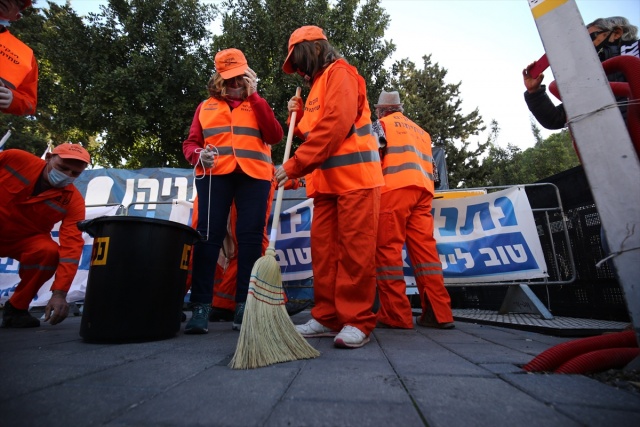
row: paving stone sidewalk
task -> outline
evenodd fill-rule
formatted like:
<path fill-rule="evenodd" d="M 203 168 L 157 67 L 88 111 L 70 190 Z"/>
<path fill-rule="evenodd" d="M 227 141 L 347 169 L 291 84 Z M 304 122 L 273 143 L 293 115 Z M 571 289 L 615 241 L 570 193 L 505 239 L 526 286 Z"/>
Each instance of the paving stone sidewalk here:
<path fill-rule="evenodd" d="M 334 348 L 330 337 L 309 340 L 322 353 L 319 358 L 292 362 L 246 371 L 232 370 L 227 366 L 235 350 L 238 333 L 231 330 L 231 323 L 211 323 L 209 335 L 187 336 L 181 332 L 174 338 L 152 342 L 121 344 L 87 343 L 79 336 L 80 317 L 71 317 L 61 324 L 28 330 L 0 329 L 0 426 L 23 426 L 400 426 L 463 427 L 472 426 L 603 426 L 636 427 L 640 425 L 640 393 L 618 389 L 581 375 L 526 374 L 520 367 L 544 350 L 569 339 L 512 329 L 457 321 L 455 330 L 437 330 L 418 327 L 414 330 L 375 329 L 370 343 L 361 349 L 347 350 Z M 309 311 L 293 316 L 294 323 L 302 323 L 310 318 Z"/>

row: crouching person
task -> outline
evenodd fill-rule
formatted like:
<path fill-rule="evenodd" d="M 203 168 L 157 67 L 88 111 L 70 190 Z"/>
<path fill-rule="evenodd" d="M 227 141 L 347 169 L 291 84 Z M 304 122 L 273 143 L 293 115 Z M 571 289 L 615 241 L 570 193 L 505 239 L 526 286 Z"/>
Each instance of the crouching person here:
<path fill-rule="evenodd" d="M 72 182 L 84 171 L 90 161 L 90 154 L 81 145 L 65 143 L 56 147 L 44 160 L 26 151 L 11 149 L 0 152 L 0 257 L 10 257 L 20 262 L 19 273 L 20 281 L 11 297 L 4 305 L 2 327 L 11 328 L 39 327 L 40 321 L 28 313 L 29 304 L 44 284 L 55 274 L 55 279 L 51 287 L 52 295 L 45 309 L 45 320 L 54 325 L 61 322 L 67 317 L 69 310 L 66 296 L 77 271 L 84 243 L 81 232 L 77 227 L 77 223 L 85 219 L 85 204 L 82 196 Z M 59 232 L 59 244 L 52 239 L 51 232 L 55 224 L 62 220 Z"/>

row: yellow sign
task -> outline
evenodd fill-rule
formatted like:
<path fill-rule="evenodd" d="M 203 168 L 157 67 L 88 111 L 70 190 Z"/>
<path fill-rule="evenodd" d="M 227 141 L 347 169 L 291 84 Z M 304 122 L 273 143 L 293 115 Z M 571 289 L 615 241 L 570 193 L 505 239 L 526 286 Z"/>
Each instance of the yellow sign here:
<path fill-rule="evenodd" d="M 90 266 L 98 265 L 107 265 L 107 258 L 108 254 L 109 244 L 110 237 L 100 237 L 94 239 L 94 242 L 92 250 L 91 261 Z"/>
<path fill-rule="evenodd" d="M 451 191 L 436 191 L 435 196 L 434 194 L 434 199 L 449 199 L 466 197 L 483 195 L 486 194 L 486 190 L 479 189 L 477 190 Z"/>
<path fill-rule="evenodd" d="M 180 263 L 180 269 L 187 270 L 188 270 L 189 266 L 190 257 L 191 253 L 192 245 L 184 244 L 181 262 Z"/>

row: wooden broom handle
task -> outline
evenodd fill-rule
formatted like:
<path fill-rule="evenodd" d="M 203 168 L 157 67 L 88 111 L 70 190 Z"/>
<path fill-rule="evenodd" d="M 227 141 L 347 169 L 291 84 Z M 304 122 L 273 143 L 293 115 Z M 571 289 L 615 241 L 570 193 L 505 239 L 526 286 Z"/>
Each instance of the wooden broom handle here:
<path fill-rule="evenodd" d="M 284 191 L 284 185 L 278 187 L 277 192 L 276 201 L 269 241 L 269 245 L 267 251 L 273 251 L 273 255 L 275 255 L 275 247 L 277 232 L 279 224 L 279 219 Z M 295 126 L 297 111 L 293 111 L 291 114 L 284 155 L 283 165 L 289 158 L 292 142 Z M 300 98 L 301 88 L 297 87 L 295 96 Z"/>

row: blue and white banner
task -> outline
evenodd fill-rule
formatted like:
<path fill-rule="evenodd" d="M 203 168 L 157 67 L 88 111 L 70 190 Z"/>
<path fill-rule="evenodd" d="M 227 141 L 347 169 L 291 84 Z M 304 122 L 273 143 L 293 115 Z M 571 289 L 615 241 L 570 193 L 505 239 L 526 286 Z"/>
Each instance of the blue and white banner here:
<path fill-rule="evenodd" d="M 433 201 L 434 233 L 446 283 L 490 282 L 520 280 L 547 277 L 545 260 L 538 236 L 532 211 L 523 186 L 516 186 L 501 191 L 479 196 L 449 199 L 437 199 Z"/>
<path fill-rule="evenodd" d="M 474 197 L 435 199 L 433 203 L 434 233 L 446 283 L 451 284 L 522 280 L 546 277 L 546 266 L 530 206 L 523 187 L 514 187 L 502 191 Z M 128 209 L 129 215 L 171 220 L 190 225 L 192 204 L 195 197 L 192 169 L 159 168 L 135 170 L 104 169 L 86 170 L 74 183 L 86 199 L 87 219 L 103 215 L 115 215 L 121 205 Z M 303 281 L 313 276 L 311 254 L 310 233 L 313 216 L 313 200 L 304 198 L 304 189 L 286 191 L 277 236 L 276 250 L 284 281 Z M 78 272 L 68 295 L 69 302 L 84 300 L 93 239 L 85 233 L 85 245 Z M 7 300 L 19 282 L 17 261 L 7 258 L 0 258 L 0 304 Z M 42 287 L 32 306 L 45 306 L 50 296 L 50 282 Z M 405 251 L 405 278 L 410 289 L 415 283 L 408 256 Z M 57 239 L 57 225 L 51 235 Z"/>

